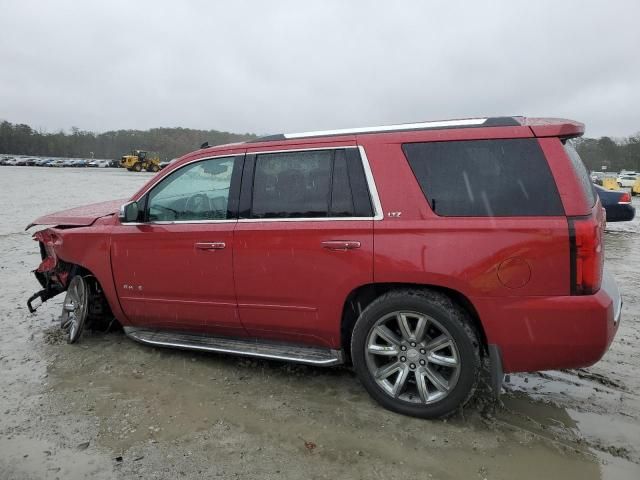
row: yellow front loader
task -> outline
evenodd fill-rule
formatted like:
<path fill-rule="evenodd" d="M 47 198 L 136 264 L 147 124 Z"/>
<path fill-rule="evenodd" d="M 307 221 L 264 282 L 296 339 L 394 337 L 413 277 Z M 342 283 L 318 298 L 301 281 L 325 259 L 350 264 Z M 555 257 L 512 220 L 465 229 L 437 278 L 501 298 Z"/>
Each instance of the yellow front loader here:
<path fill-rule="evenodd" d="M 158 156 L 142 150 L 133 150 L 130 154 L 121 156 L 120 166 L 129 170 L 139 172 L 143 170 L 152 172 L 156 172 L 160 170 L 160 160 Z"/>

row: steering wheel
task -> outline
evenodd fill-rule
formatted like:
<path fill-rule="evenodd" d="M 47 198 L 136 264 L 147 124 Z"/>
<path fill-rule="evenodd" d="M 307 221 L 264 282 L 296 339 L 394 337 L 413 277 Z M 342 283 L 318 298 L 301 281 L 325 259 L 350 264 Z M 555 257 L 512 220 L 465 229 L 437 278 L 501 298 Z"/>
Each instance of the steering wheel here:
<path fill-rule="evenodd" d="M 190 215 L 202 216 L 203 213 L 210 213 L 211 207 L 209 199 L 207 195 L 200 193 L 192 195 L 188 198 L 185 204 L 185 214 Z"/>

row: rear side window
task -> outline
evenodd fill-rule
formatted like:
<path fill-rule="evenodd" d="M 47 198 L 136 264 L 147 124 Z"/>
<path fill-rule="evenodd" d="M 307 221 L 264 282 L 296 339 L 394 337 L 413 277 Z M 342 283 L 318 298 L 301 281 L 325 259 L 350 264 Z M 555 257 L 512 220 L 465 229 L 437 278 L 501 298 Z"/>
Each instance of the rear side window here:
<path fill-rule="evenodd" d="M 565 142 L 564 147 L 566 152 L 570 159 L 575 172 L 580 182 L 583 191 L 586 197 L 589 206 L 594 206 L 596 199 L 596 194 L 587 170 L 578 153 L 572 145 Z"/>
<path fill-rule="evenodd" d="M 364 173 L 359 155 L 355 149 L 344 150 L 338 149 L 258 154 L 255 160 L 255 165 L 251 211 L 251 218 L 305 218 L 328 217 L 372 217 L 372 208 Z"/>
<path fill-rule="evenodd" d="M 562 204 L 552 175 L 540 146 L 535 139 L 505 139 L 419 143 L 403 144 L 403 150 L 426 198 L 434 212 L 441 216 L 499 217 L 516 216 L 564 216 Z"/>

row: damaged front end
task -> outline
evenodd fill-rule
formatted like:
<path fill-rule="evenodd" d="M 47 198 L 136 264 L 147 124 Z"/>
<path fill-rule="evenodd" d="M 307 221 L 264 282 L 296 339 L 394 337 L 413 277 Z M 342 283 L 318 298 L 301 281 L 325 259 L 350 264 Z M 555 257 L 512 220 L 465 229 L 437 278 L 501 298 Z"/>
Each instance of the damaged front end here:
<path fill-rule="evenodd" d="M 33 236 L 33 239 L 39 242 L 42 261 L 36 270 L 32 271 L 43 288 L 39 291 L 35 293 L 28 299 L 27 304 L 30 313 L 34 313 L 38 307 L 51 298 L 65 291 L 67 287 L 74 266 L 59 259 L 56 254 L 55 248 L 61 244 L 62 239 L 53 229 L 47 229 L 36 232 Z"/>

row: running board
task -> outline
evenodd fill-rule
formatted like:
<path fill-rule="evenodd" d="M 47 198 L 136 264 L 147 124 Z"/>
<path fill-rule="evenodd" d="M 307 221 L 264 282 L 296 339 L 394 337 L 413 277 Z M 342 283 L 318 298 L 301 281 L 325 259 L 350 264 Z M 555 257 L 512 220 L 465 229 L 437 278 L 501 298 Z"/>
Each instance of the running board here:
<path fill-rule="evenodd" d="M 278 360 L 320 366 L 330 366 L 344 363 L 344 358 L 342 350 L 286 344 L 285 343 L 262 341 L 254 339 L 244 339 L 208 336 L 206 335 L 173 331 L 147 329 L 131 327 L 124 327 L 125 334 L 132 339 L 141 343 L 154 346 L 223 353 L 236 355 Z"/>

